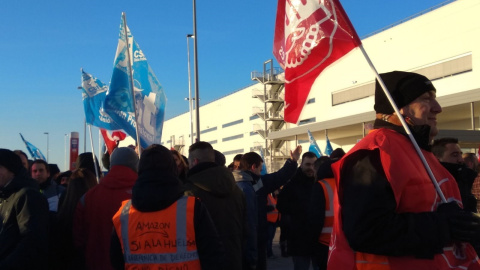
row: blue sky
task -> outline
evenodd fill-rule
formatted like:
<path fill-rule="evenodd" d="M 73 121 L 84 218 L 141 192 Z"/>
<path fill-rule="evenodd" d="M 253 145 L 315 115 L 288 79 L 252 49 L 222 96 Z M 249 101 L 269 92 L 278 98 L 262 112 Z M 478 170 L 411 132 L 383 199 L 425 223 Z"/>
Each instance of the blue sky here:
<path fill-rule="evenodd" d="M 83 152 L 83 122 L 84 117 L 81 93 L 77 88 L 81 83 L 80 67 L 106 83 L 110 81 L 117 43 L 121 12 L 126 12 L 128 26 L 167 93 L 166 119 L 188 111 L 188 102 L 184 100 L 188 95 L 187 54 L 186 35 L 193 32 L 192 13 L 192 1 L 183 0 L 169 1 L 124 0 L 110 1 L 52 1 L 18 0 L 3 2 L 0 11 L 0 29 L 2 58 L 0 68 L 0 79 L 2 86 L 0 104 L 0 148 L 27 150 L 18 134 L 20 133 L 47 156 L 47 136 L 43 132 L 49 132 L 49 162 L 58 164 L 64 170 L 64 135 L 74 131 L 80 132 L 80 152 Z M 230 94 L 251 84 L 250 71 L 262 70 L 264 61 L 273 58 L 272 47 L 277 0 L 239 1 L 197 0 L 197 24 L 200 105 Z M 443 0 L 342 0 L 342 4 L 358 33 L 361 37 L 446 1 Z M 93 128 L 95 147 L 98 153 L 98 130 Z M 91 149 L 87 138 L 87 152 Z"/>

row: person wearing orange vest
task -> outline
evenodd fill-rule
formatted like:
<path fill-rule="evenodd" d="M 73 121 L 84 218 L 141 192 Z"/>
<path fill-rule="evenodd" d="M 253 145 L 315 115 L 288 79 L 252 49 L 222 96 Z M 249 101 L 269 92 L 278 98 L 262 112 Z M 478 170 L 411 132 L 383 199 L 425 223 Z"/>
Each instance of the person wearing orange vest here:
<path fill-rule="evenodd" d="M 138 169 L 139 176 L 132 190 L 132 199 L 124 201 L 112 220 L 115 228 L 112 237 L 110 251 L 112 266 L 116 269 L 179 269 L 183 270 L 208 269 L 224 269 L 224 251 L 222 243 L 206 207 L 196 197 L 184 196 L 183 186 L 176 174 L 176 165 L 171 152 L 166 148 L 157 143 L 146 148 L 142 153 Z"/>
<path fill-rule="evenodd" d="M 334 195 L 336 191 L 336 185 L 331 165 L 342 157 L 345 153 L 341 148 L 337 148 L 331 153 L 330 157 L 323 156 L 317 159 L 314 165 L 316 173 L 315 178 L 318 181 L 312 186 L 311 200 L 309 212 L 309 224 L 313 239 L 318 239 L 314 247 L 314 252 L 315 262 L 319 269 L 322 270 L 327 269 L 327 263 L 329 250 L 329 246 L 334 219 L 333 202 Z"/>
<path fill-rule="evenodd" d="M 277 226 L 278 226 L 279 217 L 279 213 L 276 207 L 277 202 L 275 192 L 273 193 L 269 193 L 267 197 L 267 220 L 268 224 L 267 231 L 268 238 L 267 247 L 267 258 L 268 258 L 272 259 L 277 257 L 273 254 L 273 240 L 275 236 Z"/>
<path fill-rule="evenodd" d="M 317 156 L 312 152 L 305 152 L 302 156 L 302 162 L 295 175 L 284 186 L 281 190 L 277 202 L 277 208 L 281 214 L 287 214 L 291 219 L 287 241 L 288 251 L 292 258 L 295 270 L 308 270 L 311 263 L 314 269 L 317 269 L 314 258 L 313 248 L 316 240 L 312 238 L 309 229 L 308 211 L 310 206 L 310 201 L 312 188 L 315 182 L 314 162 L 317 160 Z"/>
<path fill-rule="evenodd" d="M 375 92 L 375 108 L 377 115 L 373 130 L 333 166 L 337 187 L 337 192 L 334 199 L 334 225 L 330 247 L 328 270 L 373 269 L 480 269 L 478 258 L 470 243 L 480 238 L 480 219 L 476 214 L 463 210 L 459 190 L 454 178 L 438 161 L 429 150 L 429 144 L 438 131 L 436 124 L 436 117 L 442 110 L 436 99 L 436 91 L 429 79 L 416 73 L 396 71 L 380 75 L 405 119 L 448 203 L 443 203 L 403 127 L 377 81 Z"/>

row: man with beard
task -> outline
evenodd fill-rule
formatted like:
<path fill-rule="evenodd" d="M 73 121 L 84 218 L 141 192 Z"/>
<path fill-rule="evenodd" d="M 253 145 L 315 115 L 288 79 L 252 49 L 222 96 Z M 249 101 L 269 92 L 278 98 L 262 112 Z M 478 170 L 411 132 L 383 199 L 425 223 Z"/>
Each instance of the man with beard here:
<path fill-rule="evenodd" d="M 437 115 L 443 111 L 436 98 L 436 89 L 428 78 L 419 74 L 408 72 L 394 71 L 380 75 L 398 108 L 397 113 L 390 104 L 378 81 L 375 87 L 375 110 L 377 114 L 373 130 L 350 150 L 333 168 L 338 189 L 334 203 L 334 221 L 328 263 L 329 270 L 361 269 L 480 269 L 478 258 L 469 242 L 476 242 L 480 237 L 480 219 L 476 214 L 463 210 L 459 190 L 455 179 L 440 163 L 430 150 L 429 143 L 438 134 L 437 123 Z M 433 174 L 447 202 L 441 200 L 413 144 L 409 139 L 401 123 L 401 117 L 407 123 L 414 139 Z"/>
<path fill-rule="evenodd" d="M 295 175 L 283 188 L 280 193 L 277 203 L 277 208 L 281 214 L 286 214 L 290 216 L 291 220 L 287 241 L 288 251 L 293 260 L 295 270 L 308 270 L 313 259 L 313 248 L 315 242 L 309 231 L 308 220 L 308 212 L 312 188 L 315 182 L 315 177 L 314 164 L 317 159 L 316 155 L 311 152 L 307 152 L 302 155 L 302 162 Z M 312 263 L 315 269 L 317 269 L 317 265 Z"/>

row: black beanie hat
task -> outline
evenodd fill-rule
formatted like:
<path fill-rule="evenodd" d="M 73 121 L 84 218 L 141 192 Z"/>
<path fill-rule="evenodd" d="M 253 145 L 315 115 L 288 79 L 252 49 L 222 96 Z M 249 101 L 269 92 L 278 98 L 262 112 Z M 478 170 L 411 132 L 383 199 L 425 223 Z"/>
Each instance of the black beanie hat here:
<path fill-rule="evenodd" d="M 23 166 L 21 160 L 19 156 L 13 152 L 7 149 L 0 149 L 0 165 L 4 167 L 8 170 L 16 175 L 22 170 Z"/>
<path fill-rule="evenodd" d="M 437 91 L 429 79 L 422 75 L 415 73 L 399 71 L 394 71 L 392 72 L 380 74 L 381 77 L 396 104 L 399 109 L 407 105 L 423 94 L 430 91 Z M 375 90 L 375 103 L 374 108 L 377 113 L 392 114 L 394 110 L 379 83 L 376 79 Z"/>

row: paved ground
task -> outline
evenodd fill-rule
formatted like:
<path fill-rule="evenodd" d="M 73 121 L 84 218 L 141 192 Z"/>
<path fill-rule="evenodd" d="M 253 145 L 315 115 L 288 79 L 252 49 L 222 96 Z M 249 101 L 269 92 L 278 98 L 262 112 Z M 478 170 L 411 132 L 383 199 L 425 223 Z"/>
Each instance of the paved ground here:
<path fill-rule="evenodd" d="M 278 227 L 277 230 L 273 243 L 273 252 L 276 258 L 268 259 L 267 260 L 267 269 L 270 270 L 293 270 L 293 265 L 292 258 L 290 257 L 281 257 L 281 253 L 279 243 L 280 230 Z"/>

